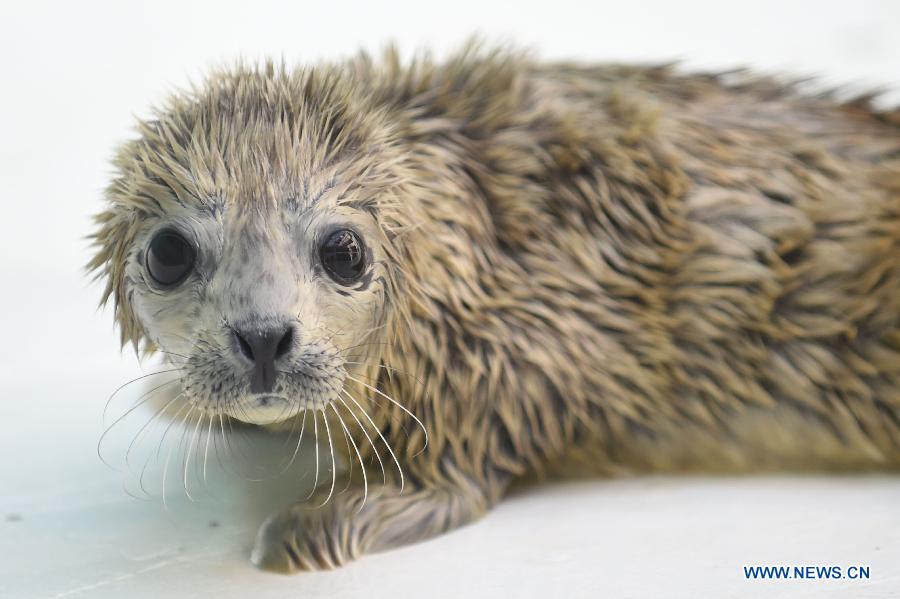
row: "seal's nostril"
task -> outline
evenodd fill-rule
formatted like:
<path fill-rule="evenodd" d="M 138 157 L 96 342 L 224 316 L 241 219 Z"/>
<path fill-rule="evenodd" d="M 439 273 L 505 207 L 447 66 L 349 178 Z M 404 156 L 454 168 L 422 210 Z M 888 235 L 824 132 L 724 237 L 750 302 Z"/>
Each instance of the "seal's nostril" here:
<path fill-rule="evenodd" d="M 289 352 L 293 343 L 293 328 L 289 326 L 286 329 L 276 348 L 275 357 L 277 359 Z"/>
<path fill-rule="evenodd" d="M 243 336 L 236 331 L 232 330 L 233 334 L 237 342 L 240 353 L 250 361 L 254 361 L 254 356 L 253 351 L 249 343 L 245 340 Z"/>
<path fill-rule="evenodd" d="M 294 334 L 291 326 L 277 326 L 279 327 L 261 328 L 248 327 L 241 329 L 231 329 L 237 345 L 234 351 L 244 356 L 252 365 L 250 388 L 253 393 L 270 393 L 274 388 L 277 375 L 276 360 L 289 353 L 292 347 Z"/>
<path fill-rule="evenodd" d="M 268 359 L 278 359 L 290 352 L 294 341 L 293 327 L 287 326 L 282 331 L 272 330 L 258 332 L 252 331 L 239 332 L 236 328 L 231 330 L 236 342 L 238 351 L 246 358 L 252 362 Z"/>

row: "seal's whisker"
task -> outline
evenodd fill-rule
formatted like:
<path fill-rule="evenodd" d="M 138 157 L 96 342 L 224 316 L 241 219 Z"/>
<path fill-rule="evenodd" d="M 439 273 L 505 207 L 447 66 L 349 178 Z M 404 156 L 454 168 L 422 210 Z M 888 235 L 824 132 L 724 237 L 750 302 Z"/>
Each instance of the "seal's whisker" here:
<path fill-rule="evenodd" d="M 193 471 L 195 480 L 199 481 L 199 473 L 195 467 L 196 462 L 195 455 L 199 449 L 199 445 L 202 435 L 201 428 L 205 415 L 202 410 L 198 410 L 198 420 L 192 436 L 187 447 L 187 453 L 185 457 L 184 472 L 183 471 L 184 481 L 185 493 L 189 500 L 193 502 L 193 496 L 190 494 L 187 482 L 188 477 L 191 472 L 191 466 L 194 465 Z"/>
<path fill-rule="evenodd" d="M 291 409 L 291 413 L 288 417 L 292 421 L 290 429 L 281 448 L 282 451 L 286 450 L 291 444 L 291 440 L 296 429 L 298 420 L 300 420 L 299 415 L 303 410 L 303 423 L 305 424 L 306 411 L 299 403 L 296 407 Z M 291 467 L 299 449 L 299 445 L 302 440 L 303 428 L 301 424 L 300 436 L 298 438 L 298 444 L 290 459 L 286 457 L 282 458 L 279 469 L 276 476 L 283 474 Z"/>
<path fill-rule="evenodd" d="M 352 482 L 354 464 L 352 458 L 349 433 L 343 420 L 334 406 L 333 402 L 329 402 L 329 405 L 332 409 L 339 420 L 344 432 L 344 436 L 347 449 L 347 455 L 350 456 L 345 486 L 337 495 L 341 495 L 349 489 Z"/>
<path fill-rule="evenodd" d="M 371 327 L 368 329 L 359 333 L 359 337 L 364 341 L 373 333 L 381 329 L 385 328 L 387 325 L 387 323 Z"/>
<path fill-rule="evenodd" d="M 296 428 L 297 422 L 297 418 L 302 408 L 298 403 L 297 409 L 296 413 L 292 414 L 290 417 L 292 421 L 291 427 L 283 445 L 282 450 L 289 446 L 291 439 Z"/>
<path fill-rule="evenodd" d="M 223 444 L 225 450 L 230 463 L 234 461 L 234 455 L 230 447 L 226 434 L 224 424 L 224 416 L 221 412 L 218 417 L 219 421 L 221 436 Z"/>
<path fill-rule="evenodd" d="M 153 357 L 156 353 L 163 354 L 173 354 L 185 358 L 189 358 L 189 356 L 184 356 L 168 349 L 164 349 L 158 345 L 151 348 L 143 348 L 138 350 L 137 354 L 140 360 Z M 191 342 L 192 349 L 198 345 L 195 343 Z"/>
<path fill-rule="evenodd" d="M 303 412 L 303 416 L 297 443 L 295 448 L 289 461 L 281 472 L 282 473 L 288 470 L 294 462 L 299 452 L 304 434 L 305 426 L 308 410 L 304 408 Z"/>
<path fill-rule="evenodd" d="M 190 418 L 185 422 L 188 426 L 183 430 L 182 437 L 179 447 L 179 454 L 183 453 L 184 455 L 182 462 L 183 473 L 182 477 L 183 481 L 183 489 L 188 499 L 192 502 L 194 501 L 189 489 L 187 480 L 190 460 L 193 450 L 194 437 L 190 433 Z M 191 408 L 197 410 L 198 414 L 197 426 L 194 431 L 194 436 L 198 430 L 203 415 L 201 411 L 197 408 Z"/>
<path fill-rule="evenodd" d="M 281 447 L 282 452 L 288 447 L 292 436 L 296 426 L 296 417 L 300 410 L 301 409 L 299 405 L 296 406 L 292 405 L 288 402 L 284 402 L 284 404 L 273 421 L 278 423 L 282 423 L 289 419 L 292 420 L 291 427 Z M 283 457 L 279 463 L 279 469 L 276 475 L 283 473 L 285 469 L 282 465 L 284 461 Z"/>
<path fill-rule="evenodd" d="M 345 393 L 350 400 L 355 404 L 372 426 L 384 444 L 395 463 L 400 479 L 400 492 L 402 493 L 405 484 L 403 471 L 399 461 L 389 442 L 385 438 L 379 427 L 377 427 L 374 421 L 361 404 L 348 392 L 344 390 Z M 377 449 L 375 454 L 378 455 Z M 382 467 L 383 475 L 384 471 Z"/>
<path fill-rule="evenodd" d="M 109 433 L 114 427 L 142 405 L 151 399 L 154 392 L 167 385 L 177 381 L 180 379 L 175 379 L 165 382 L 149 390 L 139 397 L 137 403 L 120 416 L 105 429 L 98 440 L 97 447 L 97 454 L 101 461 L 109 467 L 113 467 L 102 457 L 102 444 Z"/>
<path fill-rule="evenodd" d="M 185 355 L 180 353 L 174 352 L 167 350 L 157 349 L 156 352 L 163 354 L 167 356 L 175 356 L 181 358 L 185 360 L 190 360 L 190 356 Z"/>
<path fill-rule="evenodd" d="M 292 402 L 284 402 L 284 405 L 281 410 L 278 417 L 278 421 L 281 422 L 288 419 L 293 419 L 299 412 L 300 408 L 299 404 L 295 404 Z M 284 414 L 287 412 L 287 415 Z M 293 429 L 293 422 L 292 427 Z"/>
<path fill-rule="evenodd" d="M 130 455 L 138 440 L 154 423 L 160 419 L 165 411 L 183 396 L 183 392 L 175 396 L 160 409 L 155 412 L 141 428 L 129 444 L 125 454 L 125 460 L 126 466 L 130 466 Z"/>
<path fill-rule="evenodd" d="M 179 461 L 181 461 L 181 457 L 184 452 L 185 446 L 185 438 L 189 435 L 190 427 L 190 421 L 192 418 L 194 413 L 198 408 L 195 406 L 191 406 L 190 410 L 186 413 L 181 429 L 181 436 L 178 445 L 177 454 Z"/>
<path fill-rule="evenodd" d="M 318 485 L 319 473 L 319 443 L 318 436 L 317 413 L 317 409 L 313 408 L 314 429 L 315 439 L 315 458 L 316 462 L 315 469 L 315 477 L 312 489 L 306 499 L 309 500 L 314 493 Z"/>
<path fill-rule="evenodd" d="M 225 470 L 221 458 L 219 451 L 219 443 L 218 439 L 220 435 L 219 426 L 216 426 L 216 433 L 213 438 L 213 444 L 215 457 L 220 469 Z M 218 420 L 221 424 L 221 419 L 222 417 L 220 413 L 219 414 L 213 413 L 212 418 L 214 420 Z"/>
<path fill-rule="evenodd" d="M 236 442 L 232 444 L 236 449 L 235 455 L 241 464 L 257 466 L 251 458 L 245 451 L 244 444 L 253 446 L 252 438 L 251 440 L 242 426 L 235 428 L 232 422 L 236 420 L 240 422 L 237 418 L 228 417 L 229 433 Z M 244 480 L 253 481 L 257 479 L 250 477 L 241 475 Z M 238 408 L 243 411 L 242 408 Z"/>
<path fill-rule="evenodd" d="M 407 371 L 382 364 L 379 364 L 374 367 L 387 370 L 392 373 L 398 373 L 410 377 L 419 385 L 424 387 L 425 383 L 417 376 Z M 344 364 L 361 365 L 369 365 L 365 362 L 351 361 L 344 361 Z M 358 376 L 362 376 L 370 380 L 377 380 L 377 379 L 356 373 Z"/>
<path fill-rule="evenodd" d="M 169 429 L 182 412 L 187 406 L 186 404 L 180 407 L 173 415 L 168 425 L 165 429 L 163 435 L 160 439 L 156 453 L 156 460 L 159 461 L 159 454 L 161 450 L 164 439 Z M 151 461 L 154 459 L 152 450 L 148 455 L 143 466 L 138 480 L 140 489 L 149 497 L 150 495 L 145 486 L 144 479 L 147 469 Z M 181 396 L 180 393 L 173 401 Z"/>
<path fill-rule="evenodd" d="M 343 419 L 336 408 L 333 403 L 330 405 L 338 419 L 344 431 L 346 439 L 350 440 L 359 462 L 364 484 L 364 495 L 363 500 L 357 512 L 361 511 L 367 500 L 368 490 L 368 486 L 366 470 L 359 450 L 354 440 L 353 440 Z M 349 489 L 350 477 L 348 474 L 348 487 Z"/>
<path fill-rule="evenodd" d="M 150 498 L 148 497 L 150 496 L 140 497 L 129 489 L 127 485 L 127 481 L 123 480 L 121 486 L 123 491 L 131 498 L 140 501 L 144 501 Z"/>
<path fill-rule="evenodd" d="M 324 340 L 327 343 L 332 341 L 333 338 L 343 333 L 346 329 L 346 327 L 342 328 L 337 331 L 334 331 L 323 325 L 319 324 L 317 328 L 320 328 L 331 334 Z"/>
<path fill-rule="evenodd" d="M 408 440 L 410 436 L 409 430 L 404 421 L 395 413 L 389 413 L 388 416 L 392 422 L 396 424 L 400 429 Z M 363 375 L 359 375 L 371 381 L 377 382 L 380 379 Z M 420 450 L 416 455 L 422 451 Z"/>
<path fill-rule="evenodd" d="M 144 348 L 138 351 L 138 355 L 141 360 L 151 357 L 158 353 L 163 355 L 170 359 L 169 356 L 175 356 L 181 358 L 186 362 L 192 357 L 181 353 L 173 351 L 170 349 L 164 349 L 158 344 L 150 348 Z M 160 334 L 170 337 L 176 341 L 182 341 L 192 349 L 209 347 L 209 343 L 201 339 L 190 339 L 184 336 L 171 332 Z"/>
<path fill-rule="evenodd" d="M 185 409 L 189 407 L 188 412 L 192 409 L 189 404 L 186 403 L 176 412 L 172 419 L 167 426 L 161 438 L 157 447 L 156 457 L 158 461 L 159 460 L 165 439 L 172 427 Z"/>
<path fill-rule="evenodd" d="M 206 421 L 209 415 L 205 410 L 201 410 L 201 418 L 198 423 L 198 429 L 193 447 L 192 466 L 193 479 L 196 483 L 198 489 L 206 489 L 206 484 L 203 475 L 203 466 L 205 463 L 205 459 L 201 460 L 205 455 L 204 448 L 204 438 L 207 428 Z"/>
<path fill-rule="evenodd" d="M 109 397 L 106 402 L 102 414 L 102 421 L 105 423 L 109 406 L 113 398 L 126 387 L 136 382 L 152 376 L 154 376 L 183 370 L 180 368 L 175 368 L 173 369 L 168 369 L 147 374 L 134 378 L 118 387 Z M 180 380 L 179 378 L 174 380 Z"/>
<path fill-rule="evenodd" d="M 338 349 L 338 355 L 343 355 L 348 351 L 354 349 L 362 347 L 377 346 L 391 346 L 391 344 L 387 342 L 365 342 L 354 345 Z"/>
<path fill-rule="evenodd" d="M 162 475 L 162 483 L 161 487 L 162 491 L 162 496 L 164 508 L 167 512 L 167 499 L 166 488 L 168 476 L 168 469 L 174 445 L 170 445 L 167 453 Z M 180 424 L 183 428 L 194 408 L 192 405 L 183 418 Z M 166 436 L 175 420 L 173 420 L 167 428 L 159 444 L 158 452 L 160 451 Z M 182 433 L 182 441 L 183 439 L 184 433 Z M 188 407 L 187 405 L 183 407 Z"/>
<path fill-rule="evenodd" d="M 141 473 L 138 480 L 139 484 L 139 488 L 144 492 L 146 496 L 150 497 L 151 496 L 149 492 L 146 488 L 144 484 L 144 477 L 146 473 L 146 470 L 149 464 L 152 459 L 152 454 L 147 457 L 142 468 Z"/>
<path fill-rule="evenodd" d="M 228 424 L 230 436 L 236 439 L 240 436 L 240 440 L 247 442 L 248 440 L 244 431 L 240 429 L 235 430 L 235 429 L 232 423 L 232 418 L 228 416 Z M 243 459 L 246 464 L 249 460 L 247 455 L 242 448 L 241 443 L 236 443 L 236 453 L 231 453 L 232 458 Z"/>
<path fill-rule="evenodd" d="M 204 454 L 203 471 L 203 479 L 204 483 L 208 483 L 207 474 L 207 469 L 209 450 L 210 437 L 212 436 L 212 432 L 213 420 L 212 416 L 210 416 L 208 429 L 207 434 L 205 450 Z"/>
<path fill-rule="evenodd" d="M 367 439 L 372 447 L 382 472 L 383 480 L 383 484 L 387 484 L 386 477 L 386 473 L 380 453 L 372 439 L 363 424 L 342 398 L 337 398 L 357 423 L 364 435 Z M 375 426 L 373 421 L 373 428 L 377 433 L 379 428 Z M 348 395 L 353 402 L 357 403 L 353 398 Z M 342 390 L 343 393 L 347 394 L 346 390 Z M 361 411 L 368 417 L 364 410 Z"/>
<path fill-rule="evenodd" d="M 161 408 L 154 413 L 135 435 L 131 441 L 125 453 L 125 463 L 126 469 L 131 469 L 131 453 L 137 445 L 138 441 L 146 431 L 150 430 L 151 425 L 155 424 L 170 407 L 178 401 L 182 394 L 180 393 L 174 397 Z M 144 475 L 149 464 L 152 459 L 152 452 L 150 452 L 141 469 L 138 479 L 139 488 L 143 493 L 145 498 L 149 499 L 151 495 L 147 490 L 143 483 Z"/>
<path fill-rule="evenodd" d="M 365 382 L 350 375 L 346 377 L 362 385 L 388 400 L 414 419 L 424 433 L 424 445 L 416 455 L 424 451 L 428 444 L 428 433 L 426 428 L 420 419 L 407 408 L 391 397 L 374 387 Z"/>
<path fill-rule="evenodd" d="M 399 417 L 396 413 L 389 413 L 388 415 L 393 423 L 395 423 L 402 431 L 407 440 L 411 439 L 409 429 L 403 419 Z M 369 377 L 364 375 L 360 375 L 367 379 L 376 383 L 380 380 L 374 377 Z M 415 455 L 421 453 L 422 449 L 420 449 Z"/>
<path fill-rule="evenodd" d="M 172 451 L 171 445 L 168 450 L 163 470 L 162 479 L 162 490 L 161 490 L 164 509 L 167 512 L 167 503 L 166 486 L 168 467 Z"/>
<path fill-rule="evenodd" d="M 228 472 L 222 461 L 219 445 L 220 427 L 214 425 L 215 431 L 212 431 L 214 452 L 217 465 L 222 472 Z M 214 411 L 211 415 L 211 421 L 213 422 L 218 419 L 221 426 L 221 414 L 216 414 Z M 224 434 L 224 428 L 220 431 Z"/>
<path fill-rule="evenodd" d="M 174 331 L 161 332 L 161 336 L 164 335 L 175 338 L 175 339 L 179 339 L 193 346 L 200 345 L 198 344 L 207 343 L 203 340 L 198 338 L 194 339 L 191 339 Z"/>
<path fill-rule="evenodd" d="M 336 481 L 336 464 L 333 445 L 332 438 L 325 408 L 323 408 L 323 421 L 325 425 L 331 457 L 331 470 L 332 478 L 331 487 L 328 495 L 322 503 L 318 507 L 326 505 L 331 498 L 334 492 Z"/>

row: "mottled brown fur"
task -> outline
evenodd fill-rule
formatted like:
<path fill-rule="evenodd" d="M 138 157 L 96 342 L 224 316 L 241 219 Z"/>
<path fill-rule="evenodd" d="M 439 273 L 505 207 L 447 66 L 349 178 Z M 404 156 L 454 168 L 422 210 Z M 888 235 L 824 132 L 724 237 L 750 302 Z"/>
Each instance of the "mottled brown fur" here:
<path fill-rule="evenodd" d="M 369 377 L 423 420 L 429 433 L 428 449 L 405 413 L 357 385 L 408 474 L 404 494 L 393 484 L 371 493 L 360 511 L 362 493 L 347 492 L 316 512 L 298 505 L 271 519 L 260 533 L 253 559 L 274 569 L 332 567 L 364 553 L 422 539 L 466 523 L 490 509 L 513 478 L 576 458 L 594 472 L 795 469 L 887 469 L 900 465 L 900 137 L 896 113 L 878 113 L 868 105 L 800 94 L 791 84 L 745 74 L 683 75 L 670 67 L 592 66 L 535 63 L 518 53 L 468 50 L 440 65 L 421 60 L 405 66 L 391 53 L 380 63 L 366 57 L 311 69 L 241 68 L 215 75 L 199 92 L 174 99 L 118 156 L 119 177 L 110 189 L 111 208 L 100 216 L 99 253 L 92 265 L 106 272 L 124 340 L 139 344 L 143 328 L 131 312 L 121 264 L 141 211 L 165 211 L 165 202 L 195 202 L 217 193 L 216 174 L 245 164 L 246 148 L 263 139 L 270 168 L 248 172 L 241 184 L 247 190 L 334 166 L 339 178 L 373 189 L 362 209 L 371 211 L 382 228 L 391 263 L 381 343 L 367 355 Z M 270 133 L 285 122 L 308 133 L 302 157 Z M 235 144 L 226 150 L 207 141 L 215 126 Z"/>

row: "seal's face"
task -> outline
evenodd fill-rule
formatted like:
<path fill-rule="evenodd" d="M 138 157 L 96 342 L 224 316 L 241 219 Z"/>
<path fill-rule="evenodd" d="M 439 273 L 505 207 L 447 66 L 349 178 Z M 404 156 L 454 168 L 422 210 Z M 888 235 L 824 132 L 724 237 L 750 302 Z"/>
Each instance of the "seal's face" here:
<path fill-rule="evenodd" d="M 351 362 L 365 354 L 365 346 L 378 325 L 382 296 L 379 249 L 373 221 L 363 213 L 340 205 L 326 187 L 315 192 L 305 209 L 289 200 L 267 211 L 252 203 L 224 202 L 212 208 L 184 208 L 148 222 L 136 241 L 126 273 L 130 284 L 133 308 L 149 339 L 182 369 L 183 395 L 199 409 L 261 424 L 283 420 L 306 408 L 322 408 L 339 397 Z"/>
<path fill-rule="evenodd" d="M 173 99 L 169 107 L 141 126 L 141 137 L 123 146 L 115 163 L 120 173 L 106 194 L 111 206 L 98 216 L 100 227 L 96 237 L 100 250 L 91 265 L 107 276 L 107 296 L 114 297 L 124 340 L 159 350 L 181 371 L 182 395 L 195 409 L 260 424 L 286 420 L 306 409 L 323 409 L 340 398 L 347 378 L 366 369 L 387 322 L 391 273 L 390 226 L 384 222 L 385 205 L 395 205 L 399 163 L 389 127 L 356 105 L 353 94 L 308 73 L 293 75 L 243 71 L 212 80 L 204 93 Z"/>

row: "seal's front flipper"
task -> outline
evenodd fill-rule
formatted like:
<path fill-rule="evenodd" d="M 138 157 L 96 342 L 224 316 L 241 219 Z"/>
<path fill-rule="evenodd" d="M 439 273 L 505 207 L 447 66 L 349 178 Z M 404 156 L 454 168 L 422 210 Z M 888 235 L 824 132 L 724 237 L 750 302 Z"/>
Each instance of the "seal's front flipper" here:
<path fill-rule="evenodd" d="M 466 479 L 425 487 L 407 487 L 401 492 L 399 487 L 388 486 L 373 491 L 364 499 L 362 490 L 355 489 L 334 497 L 318 508 L 323 499 L 316 497 L 271 516 L 260 529 L 251 556 L 253 563 L 262 569 L 284 573 L 292 573 L 303 570 L 333 569 L 354 560 L 364 554 L 381 551 L 421 541 L 470 523 L 485 514 L 497 501 L 504 485 L 497 483 L 488 483 L 483 487 Z"/>

